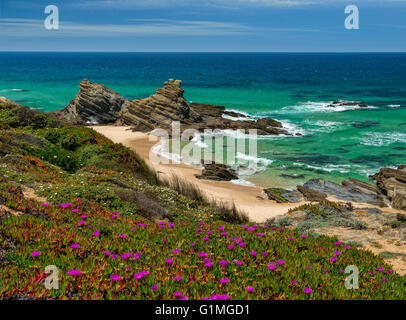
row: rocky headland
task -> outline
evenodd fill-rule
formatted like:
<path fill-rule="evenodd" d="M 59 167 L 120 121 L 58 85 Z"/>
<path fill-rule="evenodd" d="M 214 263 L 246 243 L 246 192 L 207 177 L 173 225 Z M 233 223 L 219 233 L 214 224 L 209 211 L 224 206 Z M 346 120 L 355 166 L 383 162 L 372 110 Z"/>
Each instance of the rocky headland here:
<path fill-rule="evenodd" d="M 132 127 L 134 131 L 149 132 L 157 128 L 170 131 L 173 121 L 180 121 L 181 131 L 188 129 L 195 129 L 200 132 L 206 129 L 217 130 L 229 129 L 236 130 L 243 130 L 256 129 L 258 135 L 293 135 L 284 129 L 282 123 L 276 120 L 268 118 L 243 120 L 237 118 L 247 118 L 247 116 L 234 112 L 228 111 L 222 106 L 198 103 L 188 103 L 184 97 L 184 91 L 181 87 L 181 80 L 170 79 L 164 83 L 164 87 L 157 89 L 155 94 L 143 99 L 129 100 L 119 94 L 100 84 L 91 83 L 88 79 L 84 79 L 79 86 L 80 90 L 77 95 L 64 109 L 52 112 L 50 115 L 66 122 L 79 125 L 94 124 L 109 124 L 128 125 Z"/>

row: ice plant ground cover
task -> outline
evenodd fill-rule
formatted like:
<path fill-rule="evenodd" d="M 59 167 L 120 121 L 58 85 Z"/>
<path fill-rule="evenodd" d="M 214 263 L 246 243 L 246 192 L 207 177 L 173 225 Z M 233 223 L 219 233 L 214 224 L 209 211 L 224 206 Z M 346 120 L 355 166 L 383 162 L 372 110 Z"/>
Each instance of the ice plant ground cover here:
<path fill-rule="evenodd" d="M 255 299 L 405 299 L 406 279 L 395 274 L 383 260 L 370 252 L 352 248 L 329 237 L 302 237 L 295 232 L 273 227 L 234 225 L 208 218 L 192 221 L 178 220 L 173 223 L 166 221 L 154 222 L 138 217 L 130 217 L 117 214 L 112 220 L 112 213 L 97 205 L 84 206 L 80 201 L 66 205 L 52 204 L 45 206 L 33 200 L 23 198 L 17 189 L 2 183 L 0 196 L 16 211 L 36 213 L 4 218 L 0 226 L 1 248 L 16 246 L 2 258 L 0 272 L 0 298 L 30 297 L 34 298 L 93 299 L 201 299 L 208 298 Z M 44 286 L 46 265 L 56 265 L 60 269 L 59 290 L 46 290 Z M 343 271 L 347 265 L 357 265 L 360 271 L 359 290 L 346 290 L 344 280 L 347 276 Z M 83 224 L 79 224 L 84 214 L 88 216 Z M 220 226 L 229 232 L 222 236 Z M 227 248 L 234 243 L 233 249 Z"/>
<path fill-rule="evenodd" d="M 368 251 L 352 247 L 333 238 L 323 236 L 317 237 L 275 227 L 243 223 L 231 223 L 226 211 L 220 212 L 204 201 L 189 199 L 170 189 L 157 183 L 142 161 L 133 153 L 121 145 L 117 145 L 87 128 L 58 125 L 42 114 L 30 115 L 29 111 L 0 104 L 0 299 L 228 299 L 406 299 L 406 278 L 396 274 L 384 260 Z M 344 286 L 345 268 L 350 265 L 358 266 L 360 273 L 358 290 L 349 290 Z M 49 290 L 45 289 L 45 267 L 53 264 L 59 268 L 59 289 Z M 35 192 L 35 197 L 27 197 L 27 188 Z M 46 197 L 46 201 L 40 200 L 39 196 Z"/>

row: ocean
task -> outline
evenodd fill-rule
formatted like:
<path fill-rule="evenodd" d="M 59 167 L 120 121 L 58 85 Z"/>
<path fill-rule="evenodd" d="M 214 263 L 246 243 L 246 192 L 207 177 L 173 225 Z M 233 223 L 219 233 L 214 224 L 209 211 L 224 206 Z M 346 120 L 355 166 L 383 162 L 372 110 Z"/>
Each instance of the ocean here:
<path fill-rule="evenodd" d="M 22 104 L 45 111 L 50 111 L 63 108 L 78 93 L 78 84 L 84 78 L 103 84 L 130 99 L 143 98 L 153 93 L 169 78 L 181 79 L 187 101 L 223 105 L 228 109 L 243 112 L 256 117 L 270 117 L 281 121 L 288 130 L 303 135 L 294 137 L 283 136 L 258 139 L 258 157 L 263 159 L 264 169 L 250 176 L 242 177 L 244 181 L 266 186 L 292 187 L 317 177 L 339 182 L 350 177 L 368 181 L 368 176 L 378 171 L 382 167 L 395 167 L 406 162 L 406 53 L 186 53 L 28 53 L 0 53 L 0 96 L 5 96 Z M 337 100 L 361 101 L 367 104 L 368 108 L 347 107 L 331 108 L 327 107 L 332 101 Z"/>

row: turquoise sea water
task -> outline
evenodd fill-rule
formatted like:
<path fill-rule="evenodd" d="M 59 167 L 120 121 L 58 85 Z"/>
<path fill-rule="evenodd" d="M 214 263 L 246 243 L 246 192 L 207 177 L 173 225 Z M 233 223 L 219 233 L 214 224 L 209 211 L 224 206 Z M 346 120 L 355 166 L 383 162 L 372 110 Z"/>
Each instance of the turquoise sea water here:
<path fill-rule="evenodd" d="M 63 108 L 77 94 L 79 82 L 85 77 L 94 82 L 102 83 L 130 99 L 148 97 L 169 78 L 182 79 L 186 98 L 190 101 L 222 105 L 230 109 L 244 112 L 254 116 L 266 116 L 281 120 L 289 130 L 303 134 L 297 137 L 275 137 L 258 140 L 258 157 L 268 159 L 266 169 L 246 179 L 261 185 L 293 186 L 314 177 L 322 177 L 338 182 L 350 176 L 367 181 L 367 177 L 383 167 L 393 167 L 406 162 L 406 54 L 349 54 L 233 53 L 12 53 L 0 53 L 0 94 L 23 104 L 47 111 Z M 372 107 L 364 109 L 350 107 L 334 109 L 326 106 L 335 99 L 362 101 Z"/>

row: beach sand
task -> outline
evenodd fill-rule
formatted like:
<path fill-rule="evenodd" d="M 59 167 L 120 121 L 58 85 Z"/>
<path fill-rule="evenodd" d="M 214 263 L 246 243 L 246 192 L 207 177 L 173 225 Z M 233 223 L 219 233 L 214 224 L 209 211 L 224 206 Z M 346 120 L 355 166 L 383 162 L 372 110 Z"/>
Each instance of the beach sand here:
<path fill-rule="evenodd" d="M 132 132 L 129 127 L 123 126 L 90 126 L 96 131 L 102 134 L 116 143 L 121 143 L 134 151 L 151 167 L 157 171 L 160 177 L 165 178 L 170 178 L 173 174 L 188 181 L 192 182 L 202 190 L 208 199 L 226 203 L 230 205 L 235 204 L 238 209 L 246 213 L 251 221 L 260 223 L 265 221 L 270 218 L 286 213 L 290 208 L 294 208 L 307 202 L 281 204 L 274 201 L 268 200 L 261 187 L 257 186 L 245 186 L 227 182 L 196 179 L 195 174 L 201 174 L 201 169 L 185 164 L 164 164 L 154 165 L 149 160 L 150 151 L 153 146 L 158 143 L 157 138 L 141 132 Z M 262 199 L 256 198 L 261 197 Z"/>

